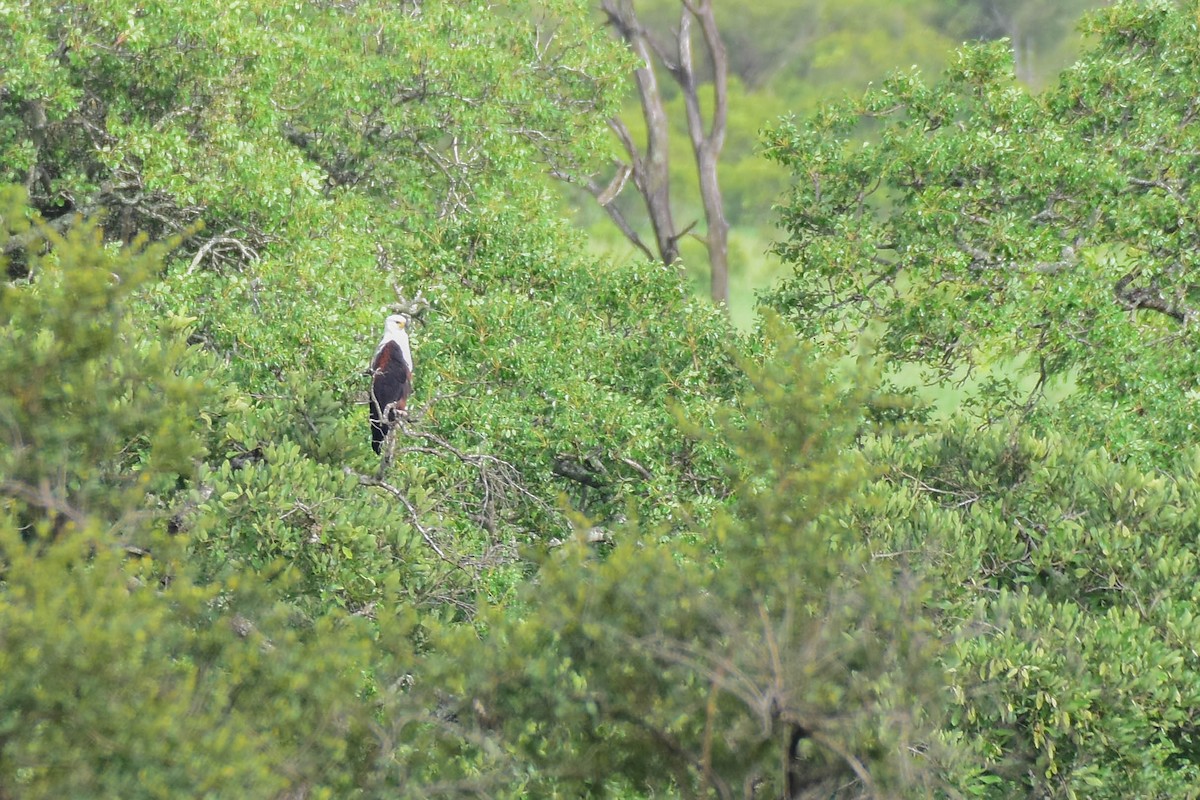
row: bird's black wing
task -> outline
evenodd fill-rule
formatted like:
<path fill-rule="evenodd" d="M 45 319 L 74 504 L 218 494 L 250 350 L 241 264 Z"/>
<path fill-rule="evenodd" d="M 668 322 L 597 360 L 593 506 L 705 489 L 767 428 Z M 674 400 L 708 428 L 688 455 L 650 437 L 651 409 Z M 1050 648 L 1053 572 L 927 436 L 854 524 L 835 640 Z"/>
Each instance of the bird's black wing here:
<path fill-rule="evenodd" d="M 370 415 L 372 435 L 372 446 L 376 454 L 380 452 L 391 424 L 396 418 L 396 412 L 405 410 L 408 398 L 412 392 L 411 371 L 398 344 L 390 341 L 381 347 L 375 356 L 371 365 L 372 381 L 370 404 Z"/>

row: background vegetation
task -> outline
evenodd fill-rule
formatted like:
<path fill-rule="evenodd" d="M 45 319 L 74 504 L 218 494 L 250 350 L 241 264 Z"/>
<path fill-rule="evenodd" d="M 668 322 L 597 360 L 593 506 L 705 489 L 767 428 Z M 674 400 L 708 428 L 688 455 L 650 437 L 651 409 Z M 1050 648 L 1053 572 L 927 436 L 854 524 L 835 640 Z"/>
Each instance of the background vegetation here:
<path fill-rule="evenodd" d="M 1026 0 L 907 0 L 882 4 L 875 0 L 767 0 L 751 5 L 717 2 L 712 5 L 727 51 L 730 75 L 728 125 L 719 174 L 730 231 L 730 311 L 736 324 L 747 331 L 755 325 L 755 293 L 772 285 L 784 268 L 769 248 L 778 235 L 778 217 L 773 208 L 790 183 L 787 172 L 761 155 L 761 132 L 784 116 L 807 117 L 823 102 L 861 93 L 870 84 L 880 84 L 891 71 L 915 68 L 934 75 L 948 65 L 956 46 L 965 41 L 1008 39 L 1018 81 L 1036 91 L 1044 87 L 1071 61 L 1085 39 L 1077 26 L 1083 12 L 1109 4 L 1102 0 L 1067 0 L 1048 4 Z M 673 209 L 679 229 L 696 224 L 681 241 L 688 282 L 699 292 L 707 293 L 704 247 L 698 239 L 706 230 L 681 91 L 665 76 L 659 81 L 670 120 L 670 182 L 675 187 Z M 636 253 L 589 196 L 567 194 L 577 224 L 586 229 L 592 246 L 625 259 Z M 681 0 L 639 0 L 631 5 L 649 30 L 659 39 L 668 39 L 679 23 Z M 630 186 L 615 199 L 645 240 L 652 241 L 640 200 Z M 645 135 L 645 121 L 632 91 L 621 108 L 621 117 L 639 144 Z M 700 70 L 708 64 L 697 54 Z"/>
<path fill-rule="evenodd" d="M 1200 5 L 1126 0 L 1097 10 L 1071 35 L 1081 3 L 765 3 L 718 17 L 734 76 L 724 178 L 741 288 L 776 277 L 753 317 L 743 294 L 730 316 L 696 296 L 681 270 L 612 250 L 595 209 L 548 176 L 587 180 L 613 152 L 606 125 L 624 106 L 632 60 L 588 2 L 312 4 L 0 0 L 0 679 L 0 797 L 894 797 L 1185 798 L 1200 787 L 1197 510 L 1195 303 Z M 385 462 L 370 451 L 363 372 L 389 308 L 412 310 L 417 392 Z M 676 4 L 638 6 L 646 25 L 670 24 Z"/>

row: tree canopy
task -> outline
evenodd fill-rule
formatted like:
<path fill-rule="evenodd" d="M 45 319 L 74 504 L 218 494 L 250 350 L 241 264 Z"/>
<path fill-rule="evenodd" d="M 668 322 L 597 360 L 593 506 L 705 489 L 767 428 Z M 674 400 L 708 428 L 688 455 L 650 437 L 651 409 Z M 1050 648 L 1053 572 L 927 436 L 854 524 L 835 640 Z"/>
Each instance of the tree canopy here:
<path fill-rule="evenodd" d="M 550 173 L 590 175 L 603 164 L 606 120 L 618 110 L 628 58 L 584 2 L 159 3 L 1 2 L 0 6 L 0 622 L 0 797 L 683 797 L 687 798 L 1192 797 L 1198 784 L 1197 535 L 1200 456 L 1194 448 L 1193 258 L 1197 3 L 1122 2 L 1091 15 L 1087 50 L 1042 92 L 1027 88 L 1010 44 L 966 46 L 937 80 L 916 69 L 765 133 L 766 153 L 790 172 L 777 253 L 789 267 L 752 332 L 740 335 L 669 266 L 597 255 L 549 186 Z M 370 449 L 365 369 L 388 312 L 410 313 L 417 389 L 382 459 Z M 880 17 L 974 31 L 984 17 L 915 1 Z M 738 52 L 734 71 L 750 86 L 794 46 L 780 26 L 762 41 L 763 65 Z M 845 54 L 835 38 L 803 56 L 813 71 Z M 993 18 L 1030 24 L 1021 4 L 992 4 Z M 856 2 L 813 20 L 838 30 Z M 958 383 L 971 399 L 963 410 L 945 400 Z M 905 391 L 916 370 L 935 390 Z"/>
<path fill-rule="evenodd" d="M 1194 193 L 1191 188 L 1197 133 L 1191 99 L 1196 92 L 1194 20 L 1169 3 L 1124 3 L 1089 18 L 1096 44 L 1043 93 L 1032 94 L 1014 82 L 1010 52 L 1004 44 L 964 49 L 940 83 L 931 84 L 915 73 L 901 73 L 859 99 L 829 107 L 807 124 L 784 124 L 768 134 L 769 155 L 787 165 L 796 179 L 781 216 L 788 235 L 776 249 L 795 269 L 766 300 L 813 336 L 860 328 L 878 319 L 888 326 L 881 345 L 892 358 L 926 365 L 947 376 L 981 363 L 1006 363 L 1035 376 L 1037 389 L 1054 380 L 1072 380 L 1080 389 L 1063 401 L 1064 412 L 1102 435 L 1099 441 L 1123 456 L 1156 446 L 1170 448 L 1189 441 L 1195 398 L 1190 389 L 1197 367 L 1189 321 L 1195 316 Z M 1005 394 L 1014 405 L 1026 402 L 1014 386 Z"/>

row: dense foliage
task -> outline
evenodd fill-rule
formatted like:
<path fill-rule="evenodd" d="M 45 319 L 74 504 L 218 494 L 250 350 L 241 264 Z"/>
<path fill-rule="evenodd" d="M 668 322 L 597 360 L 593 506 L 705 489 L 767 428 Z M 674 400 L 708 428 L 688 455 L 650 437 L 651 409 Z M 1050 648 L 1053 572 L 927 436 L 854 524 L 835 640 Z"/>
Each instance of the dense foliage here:
<path fill-rule="evenodd" d="M 0 797 L 353 797 L 532 796 L 1125 798 L 1194 796 L 1200 782 L 1197 540 L 1200 461 L 1189 436 L 1194 404 L 1192 317 L 1197 3 L 1124 2 L 1091 17 L 1092 46 L 1043 94 L 1022 88 L 1007 47 L 965 48 L 939 83 L 911 71 L 805 122 L 783 122 L 766 137 L 770 154 L 793 172 L 778 252 L 795 270 L 765 301 L 779 312 L 749 336 L 734 335 L 724 314 L 690 298 L 674 269 L 596 258 L 564 220 L 546 173 L 594 169 L 628 61 L 582 2 L 165 3 L 0 1 L 0 662 Z M 383 460 L 371 452 L 363 371 L 389 309 L 413 314 L 416 395 Z M 903 400 L 888 388 L 919 366 L 943 389 L 976 370 L 970 413 Z M 914 1 L 888 13 L 962 32 L 986 27 L 984 18 Z M 996 4 L 997 18 L 1032 25 L 1020 4 Z M 782 29 L 762 42 L 775 60 L 788 57 Z"/>
<path fill-rule="evenodd" d="M 906 71 L 861 98 L 828 107 L 808 122 L 786 121 L 767 134 L 770 155 L 790 168 L 795 182 L 781 213 L 787 236 L 776 249 L 794 271 L 764 299 L 805 334 L 826 344 L 875 326 L 895 379 L 907 378 L 914 368 L 939 387 L 968 380 L 973 415 L 915 439 L 886 438 L 872 448 L 886 472 L 879 497 L 883 512 L 864 517 L 877 551 L 917 564 L 934 592 L 941 630 L 956 641 L 948 658 L 955 735 L 975 753 L 977 777 L 956 782 L 986 796 L 1192 797 L 1198 768 L 1192 698 L 1200 685 L 1192 642 L 1195 569 L 1194 331 L 1195 107 L 1199 39 L 1195 4 L 1122 3 L 1089 18 L 1095 44 L 1045 92 L 1033 95 L 1014 81 L 1011 54 L 1001 45 L 966 48 L 937 84 Z"/>
<path fill-rule="evenodd" d="M 945 380 L 979 363 L 1020 362 L 1042 390 L 1048 381 L 1072 379 L 1080 389 L 1064 401 L 1067 413 L 1123 458 L 1151 448 L 1160 453 L 1191 440 L 1197 364 L 1189 323 L 1195 316 L 1197 194 L 1193 185 L 1199 131 L 1194 122 L 1200 52 L 1195 20 L 1166 3 L 1125 3 L 1090 18 L 1097 43 L 1046 92 L 1034 96 L 1013 82 L 1011 60 L 1003 46 L 964 49 L 942 83 L 930 86 L 917 74 L 901 73 L 860 100 L 829 108 L 807 125 L 783 125 L 768 135 L 771 156 L 788 165 L 797 179 L 782 214 L 788 237 L 777 249 L 796 269 L 767 300 L 811 335 L 826 335 L 884 320 L 888 326 L 883 345 L 890 357 L 934 367 Z M 1026 402 L 1014 385 L 1002 393 L 1015 405 Z M 857 142 L 865 123 L 873 125 L 870 141 Z"/>
<path fill-rule="evenodd" d="M 840 375 L 788 336 L 777 336 L 762 367 L 748 366 L 752 388 L 743 410 L 727 416 L 724 434 L 741 455 L 741 475 L 731 476 L 737 499 L 713 523 L 692 520 L 699 546 L 640 520 L 617 531 L 619 547 L 603 559 L 579 546 L 545 564 L 526 596 L 531 613 L 522 617 L 496 608 L 486 618 L 489 639 L 502 645 L 467 663 L 441 667 L 470 689 L 477 724 L 498 736 L 570 795 L 631 784 L 685 797 L 739 797 L 747 786 L 769 797 L 875 797 L 916 792 L 932 783 L 939 754 L 926 751 L 938 713 L 937 639 L 920 611 L 923 589 L 906 568 L 872 558 L 861 532 L 846 523 L 861 504 L 870 469 L 851 446 L 871 399 L 864 374 Z M 474 632 L 459 630 L 445 651 L 459 654 L 474 641 Z"/>
<path fill-rule="evenodd" d="M 131 312 L 134 298 L 160 267 L 164 247 L 105 250 L 94 226 L 79 225 L 24 262 L 31 281 L 5 287 L 0 297 L 5 392 L 0 397 L 4 448 L 0 463 L 0 673 L 0 797 L 120 796 L 167 797 L 237 793 L 272 797 L 299 785 L 318 794 L 338 794 L 354 785 L 373 751 L 367 709 L 357 698 L 363 673 L 387 648 L 371 654 L 366 627 L 346 618 L 325 617 L 311 625 L 295 625 L 294 612 L 256 580 L 196 581 L 182 543 L 168 534 L 177 487 L 195 479 L 193 460 L 203 451 L 195 420 L 204 396 L 195 352 L 188 351 L 178 319 L 165 318 L 158 327 L 140 329 Z M 30 231 L 20 191 L 5 190 L 0 245 Z"/>
<path fill-rule="evenodd" d="M 954 642 L 943 662 L 950 677 L 952 731 L 972 753 L 957 784 L 983 797 L 1008 797 L 1018 792 L 1044 797 L 1189 797 L 1197 785 L 1200 761 L 1196 746 L 1195 698 L 1200 690 L 1200 663 L 1194 650 L 1197 559 L 1195 550 L 1197 473 L 1194 451 L 1185 466 L 1169 474 L 1115 462 L 1110 454 L 1062 433 L 1038 436 L 1012 425 L 980 435 L 976 426 L 962 424 L 907 442 L 886 438 L 873 447 L 874 457 L 886 466 L 875 510 L 860 520 L 877 552 L 906 563 L 921 562 L 939 626 Z"/>

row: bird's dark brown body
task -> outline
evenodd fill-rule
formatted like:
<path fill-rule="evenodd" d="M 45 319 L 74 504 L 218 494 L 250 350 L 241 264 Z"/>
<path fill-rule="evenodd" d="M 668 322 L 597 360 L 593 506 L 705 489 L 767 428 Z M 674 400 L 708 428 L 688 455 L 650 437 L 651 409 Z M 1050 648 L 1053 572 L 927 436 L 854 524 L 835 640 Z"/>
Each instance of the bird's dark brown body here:
<path fill-rule="evenodd" d="M 404 331 L 404 321 L 397 317 L 389 317 L 385 336 L 371 361 L 370 370 L 372 378 L 370 400 L 370 416 L 373 450 L 380 454 L 384 442 L 399 413 L 406 411 L 408 399 L 412 392 L 412 367 L 407 335 Z"/>

